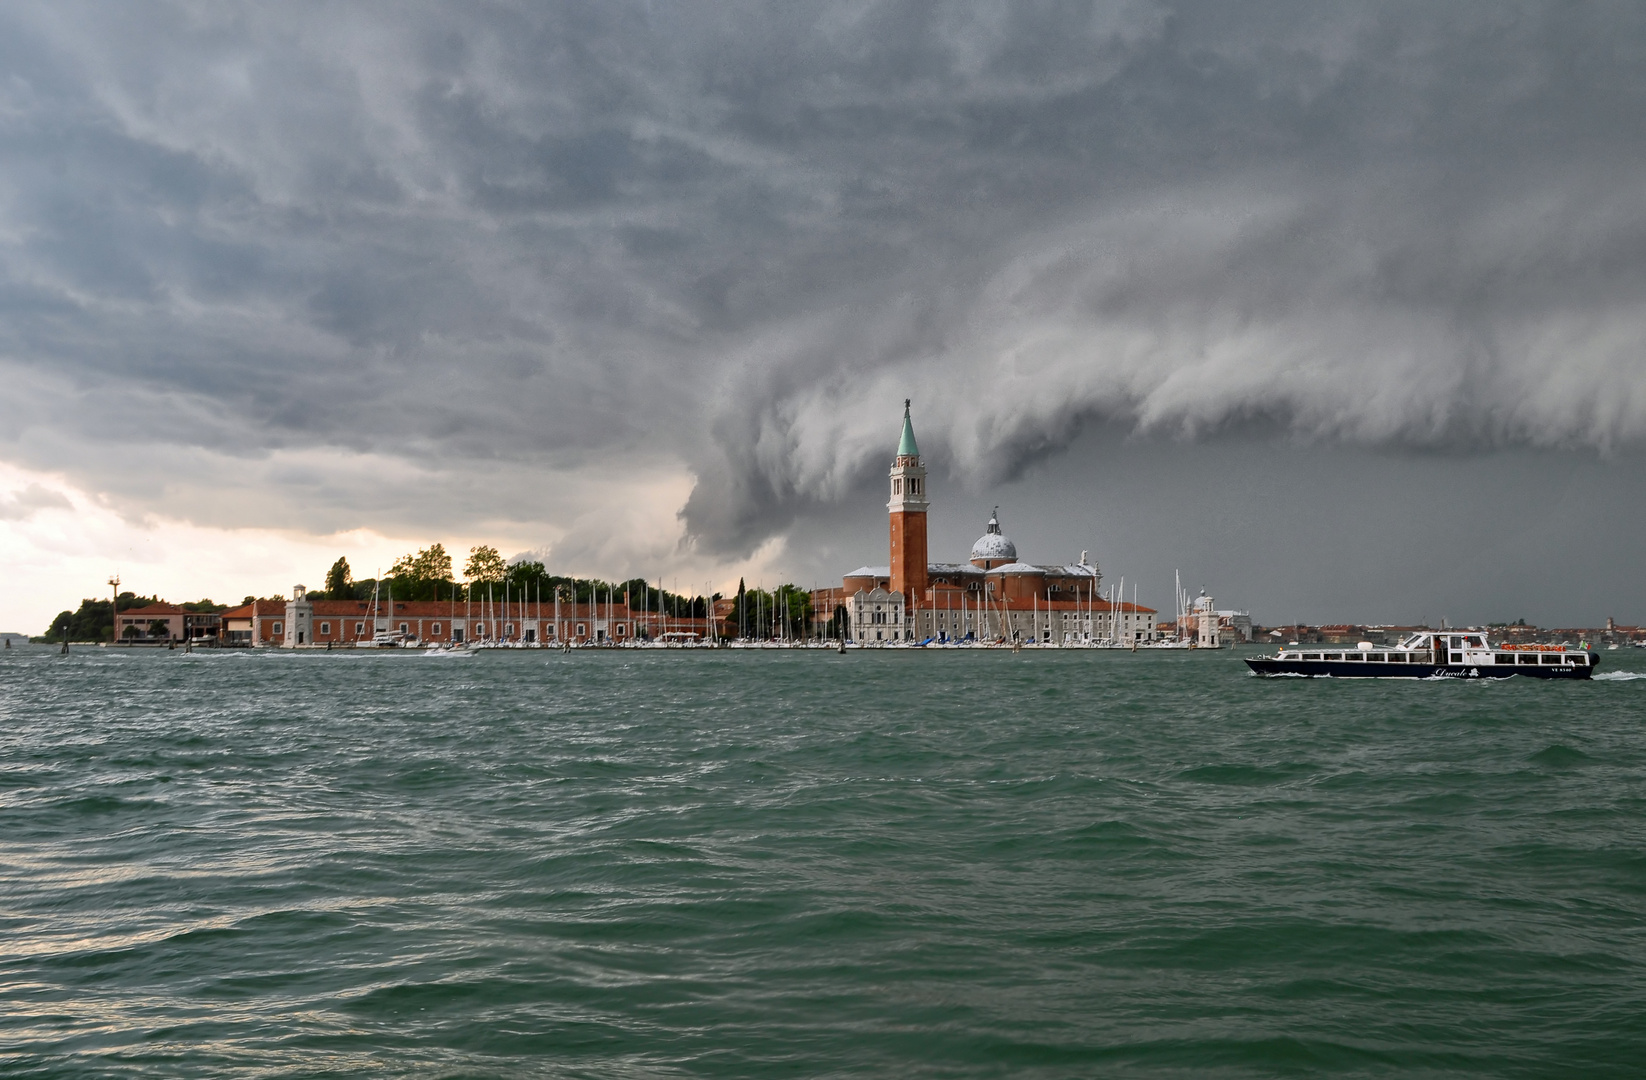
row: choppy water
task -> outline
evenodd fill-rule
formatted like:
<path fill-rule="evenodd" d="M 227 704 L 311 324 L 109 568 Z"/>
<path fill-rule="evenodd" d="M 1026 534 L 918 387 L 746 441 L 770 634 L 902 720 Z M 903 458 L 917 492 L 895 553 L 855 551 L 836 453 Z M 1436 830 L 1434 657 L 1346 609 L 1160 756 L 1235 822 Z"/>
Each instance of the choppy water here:
<path fill-rule="evenodd" d="M 1251 679 L 1232 654 L 499 654 L 475 656 L 114 653 L 0 652 L 0 1074 L 67 1076 L 880 1076 L 1639 1075 L 1646 1067 L 1646 688 L 1639 653 L 1609 651 L 1598 682 L 1419 683 Z"/>

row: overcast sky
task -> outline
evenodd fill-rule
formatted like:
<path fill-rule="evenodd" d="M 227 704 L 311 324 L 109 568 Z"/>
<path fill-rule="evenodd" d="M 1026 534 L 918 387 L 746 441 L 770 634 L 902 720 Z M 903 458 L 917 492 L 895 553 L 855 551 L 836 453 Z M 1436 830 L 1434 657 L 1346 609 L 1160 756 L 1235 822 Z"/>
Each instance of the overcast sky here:
<path fill-rule="evenodd" d="M 137 591 L 230 598 L 317 583 L 337 553 L 366 574 L 412 544 L 541 551 L 563 573 L 662 576 L 685 589 L 751 577 L 815 582 L 885 556 L 884 477 L 907 396 L 932 475 L 934 558 L 961 559 L 996 502 L 1026 560 L 1092 557 L 1165 606 L 1173 570 L 1261 620 L 1529 619 L 1547 624 L 1646 619 L 1646 498 L 1646 8 L 1630 3 L 852 3 L 76 4 L 0 7 L 0 555 L 10 567 L 0 629 L 33 630 L 116 571 Z"/>

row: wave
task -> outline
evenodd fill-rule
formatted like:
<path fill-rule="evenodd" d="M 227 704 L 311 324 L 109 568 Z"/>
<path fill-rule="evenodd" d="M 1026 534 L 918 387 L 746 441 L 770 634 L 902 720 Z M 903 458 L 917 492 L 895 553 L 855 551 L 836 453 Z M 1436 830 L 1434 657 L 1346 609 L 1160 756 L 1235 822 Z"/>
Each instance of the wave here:
<path fill-rule="evenodd" d="M 1646 679 L 1646 672 L 1619 671 L 1595 673 L 1591 678 L 1595 681 L 1631 681 Z"/>

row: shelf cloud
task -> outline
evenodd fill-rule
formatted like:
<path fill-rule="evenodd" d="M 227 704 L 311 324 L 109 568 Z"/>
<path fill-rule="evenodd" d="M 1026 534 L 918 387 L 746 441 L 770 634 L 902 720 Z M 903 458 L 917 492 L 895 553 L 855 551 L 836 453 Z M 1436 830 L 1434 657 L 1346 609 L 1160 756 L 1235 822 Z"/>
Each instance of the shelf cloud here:
<path fill-rule="evenodd" d="M 1012 478 L 1096 428 L 1195 440 L 1251 425 L 1334 444 L 1462 449 L 1632 447 L 1646 430 L 1646 10 L 1622 4 L 1025 3 L 976 9 L 916 2 L 626 4 L 9 6 L 0 16 L 0 374 L 0 453 L 25 467 L 63 469 L 86 487 L 205 520 L 227 505 L 244 524 L 349 528 L 352 506 L 383 527 L 471 520 L 487 506 L 525 522 L 600 521 L 601 476 L 690 477 L 683 540 L 708 555 L 742 556 L 878 475 L 903 397 L 915 398 L 923 450 L 962 485 Z M 135 475 L 156 456 L 180 471 L 161 485 Z M 257 476 L 256 498 L 222 498 L 238 474 Z M 288 474 L 270 464 L 296 455 L 317 464 Z M 528 490 L 523 473 L 564 478 Z"/>

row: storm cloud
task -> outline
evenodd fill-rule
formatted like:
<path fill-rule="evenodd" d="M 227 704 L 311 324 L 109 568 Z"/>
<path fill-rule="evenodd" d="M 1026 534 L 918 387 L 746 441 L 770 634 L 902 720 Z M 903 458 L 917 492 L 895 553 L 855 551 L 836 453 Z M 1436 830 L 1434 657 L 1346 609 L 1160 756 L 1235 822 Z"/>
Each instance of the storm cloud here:
<path fill-rule="evenodd" d="M 1614 452 L 1646 436 L 1646 10 L 1627 4 L 1019 3 L 629 4 L 9 5 L 0 15 L 0 279 L 0 447 L 11 461 L 66 469 L 91 487 L 204 518 L 232 505 L 235 521 L 437 521 L 509 504 L 528 520 L 550 520 L 558 509 L 521 477 L 683 468 L 696 482 L 681 511 L 689 539 L 708 552 L 745 553 L 879 474 L 902 398 L 916 398 L 923 450 L 963 488 L 1011 479 L 1096 430 L 1202 440 L 1256 428 L 1337 445 L 1475 452 L 1544 447 Z M 331 451 L 372 468 L 285 472 L 281 461 Z M 182 463 L 163 485 L 142 478 L 146 452 Z M 256 499 L 222 498 L 253 476 Z"/>

